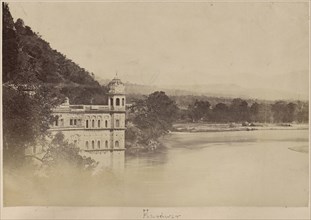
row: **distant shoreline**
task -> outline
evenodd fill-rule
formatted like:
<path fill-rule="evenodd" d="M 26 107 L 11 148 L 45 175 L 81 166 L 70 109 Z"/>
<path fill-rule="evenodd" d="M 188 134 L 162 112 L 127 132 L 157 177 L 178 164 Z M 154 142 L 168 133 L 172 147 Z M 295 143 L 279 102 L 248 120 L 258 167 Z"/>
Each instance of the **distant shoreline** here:
<path fill-rule="evenodd" d="M 200 123 L 177 123 L 173 125 L 173 129 L 172 132 L 220 132 L 241 131 L 246 131 L 267 130 L 308 130 L 310 125 L 306 124 L 284 123 L 283 124 L 259 123 L 258 123 L 246 125 L 243 125 L 239 123 L 228 123 L 220 124 Z"/>

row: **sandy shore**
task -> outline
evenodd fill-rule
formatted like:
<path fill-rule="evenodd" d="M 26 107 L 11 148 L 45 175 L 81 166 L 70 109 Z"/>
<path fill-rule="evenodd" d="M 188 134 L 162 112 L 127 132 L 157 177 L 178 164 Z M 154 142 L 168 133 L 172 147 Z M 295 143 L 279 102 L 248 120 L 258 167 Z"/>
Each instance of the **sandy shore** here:
<path fill-rule="evenodd" d="M 264 130 L 308 130 L 309 128 L 308 124 L 291 124 L 287 123 L 281 124 L 269 124 L 259 123 L 251 124 L 244 126 L 242 124 L 234 123 L 221 124 L 199 123 L 177 123 L 173 125 L 174 131 L 175 132 L 213 132 L 234 131 L 243 131 Z"/>

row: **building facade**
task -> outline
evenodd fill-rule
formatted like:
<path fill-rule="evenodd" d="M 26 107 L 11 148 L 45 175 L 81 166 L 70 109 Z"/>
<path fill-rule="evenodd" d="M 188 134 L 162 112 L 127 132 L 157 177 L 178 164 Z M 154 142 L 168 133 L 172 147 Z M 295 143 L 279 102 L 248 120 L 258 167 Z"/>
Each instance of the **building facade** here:
<path fill-rule="evenodd" d="M 100 156 L 97 154 L 102 154 L 118 156 L 120 158 L 124 157 L 125 143 L 125 110 L 126 106 L 125 87 L 121 80 L 116 77 L 108 85 L 109 89 L 108 100 L 108 105 L 70 105 L 69 100 L 53 110 L 53 114 L 57 119 L 50 128 L 50 133 L 55 134 L 58 132 L 62 132 L 69 143 L 73 143 L 77 147 L 84 153 L 91 153 L 95 157 Z"/>

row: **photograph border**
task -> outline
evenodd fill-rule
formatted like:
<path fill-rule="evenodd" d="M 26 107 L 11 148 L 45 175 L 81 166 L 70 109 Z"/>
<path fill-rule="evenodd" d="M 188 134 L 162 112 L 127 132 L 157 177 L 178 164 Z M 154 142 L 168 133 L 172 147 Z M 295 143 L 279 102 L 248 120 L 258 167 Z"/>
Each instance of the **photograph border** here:
<path fill-rule="evenodd" d="M 130 219 L 310 219 L 310 152 L 309 155 L 309 203 L 308 207 L 3 207 L 3 150 L 3 143 L 2 145 L 3 135 L 2 115 L 0 116 L 1 128 L 1 132 L 0 136 L 1 140 L 1 150 L 0 154 L 1 158 L 1 191 L 0 195 L 1 199 L 1 214 L 0 219 L 125 219 L 123 220 Z M 265 0 L 243 1 L 235 0 L 237 1 L 191 1 L 178 1 L 177 2 L 231 2 L 288 2 L 292 3 L 301 2 L 305 2 L 309 3 L 309 19 L 310 17 L 310 1 L 303 0 L 291 1 L 280 1 L 276 0 L 272 1 Z M 54 2 L 104 2 L 156 2 L 163 3 L 176 1 L 123 1 L 67 1 L 51 1 Z M 0 1 L 3 2 L 52 2 L 42 0 L 40 1 Z M 309 20 L 309 59 L 310 57 L 310 18 Z M 310 60 L 309 62 L 309 95 L 310 93 Z M 144 215 L 146 209 L 148 209 L 150 215 L 148 216 Z M 309 129 L 309 150 L 310 148 L 310 139 L 311 135 Z M 1 103 L 0 108 L 2 114 L 2 96 L 1 97 Z M 0 95 L 2 93 L 2 86 L 0 89 Z M 309 98 L 309 108 L 310 110 L 310 96 Z M 311 114 L 309 110 L 309 117 L 310 119 Z M 309 127 L 311 125 L 309 118 Z M 2 73 L 1 75 L 1 83 L 2 81 Z M 2 58 L 0 62 L 2 63 Z"/>

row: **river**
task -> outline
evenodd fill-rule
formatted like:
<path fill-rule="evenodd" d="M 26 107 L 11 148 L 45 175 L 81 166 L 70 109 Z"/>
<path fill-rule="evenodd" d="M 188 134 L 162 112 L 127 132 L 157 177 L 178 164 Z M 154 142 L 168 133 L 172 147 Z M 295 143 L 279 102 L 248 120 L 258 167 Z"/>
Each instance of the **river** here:
<path fill-rule="evenodd" d="M 308 186 L 309 172 L 308 153 L 294 149 L 308 149 L 308 130 L 259 130 L 257 131 L 216 132 L 172 133 L 160 140 L 168 149 L 160 154 L 126 158 L 124 181 L 125 205 L 134 206 L 258 206 L 308 206 Z"/>
<path fill-rule="evenodd" d="M 118 172 L 106 170 L 100 171 L 93 176 L 74 175 L 73 173 L 58 175 L 52 178 L 30 177 L 8 174 L 4 177 L 5 206 L 31 205 L 40 206 L 138 206 L 146 207 L 151 206 L 273 206 L 308 206 L 308 181 L 309 177 L 308 146 L 308 130 L 257 130 L 255 131 L 209 132 L 187 133 L 171 133 L 160 140 L 165 147 L 161 152 L 137 156 L 125 156 L 125 161 Z"/>

